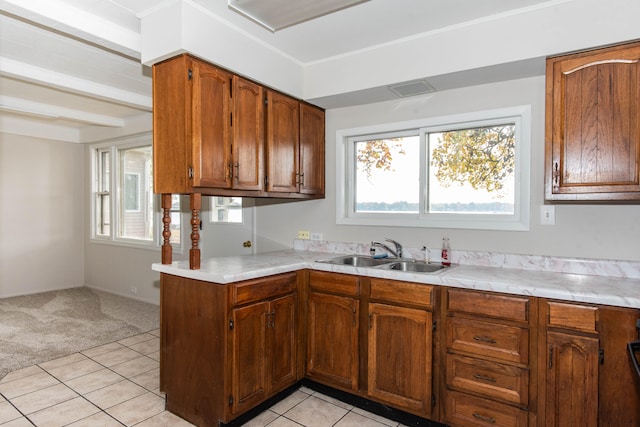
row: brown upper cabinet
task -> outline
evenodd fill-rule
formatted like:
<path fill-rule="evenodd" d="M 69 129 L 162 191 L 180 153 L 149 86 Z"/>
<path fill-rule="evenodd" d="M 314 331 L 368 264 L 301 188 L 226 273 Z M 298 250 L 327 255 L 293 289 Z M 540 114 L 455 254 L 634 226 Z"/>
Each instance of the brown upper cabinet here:
<path fill-rule="evenodd" d="M 324 110 L 274 91 L 215 66 L 187 55 L 182 55 L 154 65 L 153 70 L 154 147 L 154 193 L 168 193 L 258 197 L 284 197 L 313 198 L 324 197 Z"/>
<path fill-rule="evenodd" d="M 640 41 L 580 53 L 548 58 L 546 72 L 546 153 L 545 196 L 547 200 L 557 201 L 640 200 Z"/>

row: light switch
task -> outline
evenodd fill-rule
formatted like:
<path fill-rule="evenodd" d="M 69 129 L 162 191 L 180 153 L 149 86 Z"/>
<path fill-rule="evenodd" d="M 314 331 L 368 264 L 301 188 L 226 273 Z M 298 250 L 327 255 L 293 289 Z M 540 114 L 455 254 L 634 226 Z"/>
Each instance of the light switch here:
<path fill-rule="evenodd" d="M 541 206 L 541 213 L 540 224 L 543 225 L 555 225 L 555 206 L 551 205 L 545 205 Z"/>

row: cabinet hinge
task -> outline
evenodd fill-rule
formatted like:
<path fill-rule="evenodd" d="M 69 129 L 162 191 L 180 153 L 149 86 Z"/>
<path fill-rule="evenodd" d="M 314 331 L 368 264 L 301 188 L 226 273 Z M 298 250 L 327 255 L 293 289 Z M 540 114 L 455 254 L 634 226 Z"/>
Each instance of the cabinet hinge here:
<path fill-rule="evenodd" d="M 188 80 L 191 80 L 193 76 L 193 72 L 191 68 L 189 68 L 188 71 Z"/>
<path fill-rule="evenodd" d="M 229 319 L 229 330 L 233 330 L 234 328 L 234 323 L 233 319 Z"/>
<path fill-rule="evenodd" d="M 189 179 L 193 179 L 194 177 L 194 171 L 192 167 L 189 167 L 188 170 L 188 177 Z"/>
<path fill-rule="evenodd" d="M 264 179 L 264 181 L 265 189 L 268 185 L 268 176 L 265 176 Z"/>
<path fill-rule="evenodd" d="M 230 125 L 232 128 L 233 124 L 233 113 L 230 113 Z"/>
<path fill-rule="evenodd" d="M 230 78 L 229 81 L 229 87 L 230 97 L 233 98 L 233 78 Z"/>
<path fill-rule="evenodd" d="M 436 399 L 435 395 L 432 395 L 431 399 L 431 403 L 432 407 L 435 407 L 436 403 Z"/>
<path fill-rule="evenodd" d="M 230 407 L 233 406 L 234 399 L 232 395 L 230 395 L 228 399 L 228 403 Z"/>
<path fill-rule="evenodd" d="M 602 366 L 604 363 L 604 348 L 600 348 L 599 351 L 599 362 Z"/>
<path fill-rule="evenodd" d="M 432 331 L 434 331 L 435 332 L 437 328 L 437 321 L 435 320 L 433 320 L 432 325 Z"/>

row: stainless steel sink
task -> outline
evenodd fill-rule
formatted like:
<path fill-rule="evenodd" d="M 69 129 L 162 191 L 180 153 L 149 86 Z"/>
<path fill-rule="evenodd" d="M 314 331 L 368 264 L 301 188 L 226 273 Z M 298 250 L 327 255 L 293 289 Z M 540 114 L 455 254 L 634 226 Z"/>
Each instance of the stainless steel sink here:
<path fill-rule="evenodd" d="M 434 264 L 418 261 L 398 261 L 384 265 L 385 269 L 408 272 L 425 273 L 432 273 L 436 272 L 445 268 L 442 264 Z"/>
<path fill-rule="evenodd" d="M 346 265 L 356 267 L 373 267 L 381 265 L 388 264 L 394 262 L 394 259 L 382 258 L 375 258 L 367 256 L 361 255 L 349 255 L 339 257 L 322 260 L 318 260 L 317 262 L 333 264 L 338 265 Z"/>
<path fill-rule="evenodd" d="M 374 258 L 369 256 L 359 255 L 347 255 L 328 259 L 320 260 L 316 262 L 357 267 L 364 267 L 380 269 L 418 273 L 434 273 L 446 268 L 441 264 L 434 264 L 408 259 L 404 260 L 395 258 Z"/>

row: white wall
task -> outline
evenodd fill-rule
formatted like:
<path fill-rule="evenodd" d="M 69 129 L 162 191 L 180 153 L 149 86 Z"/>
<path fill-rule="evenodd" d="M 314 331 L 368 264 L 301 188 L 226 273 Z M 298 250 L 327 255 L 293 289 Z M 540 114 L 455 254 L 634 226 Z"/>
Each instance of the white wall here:
<path fill-rule="evenodd" d="M 326 199 L 322 200 L 267 205 L 258 207 L 257 219 L 260 250 L 289 248 L 298 230 L 322 231 L 325 240 L 344 242 L 367 242 L 387 237 L 396 239 L 407 246 L 418 247 L 425 245 L 438 249 L 443 236 L 450 237 L 453 250 L 489 251 L 507 253 L 640 261 L 640 205 L 556 205 L 556 226 L 540 226 L 540 207 L 544 202 L 544 77 L 536 77 L 441 92 L 426 96 L 355 107 L 328 110 L 326 114 L 326 187 Z M 530 104 L 532 108 L 531 197 L 531 229 L 527 232 L 407 228 L 403 227 L 374 227 L 335 225 L 335 172 L 336 130 L 350 128 L 512 106 Z"/>
<path fill-rule="evenodd" d="M 4 133 L 0 133 L 0 297 L 5 297 L 82 286 L 84 282 L 84 182 L 86 178 L 82 145 L 53 141 Z"/>

